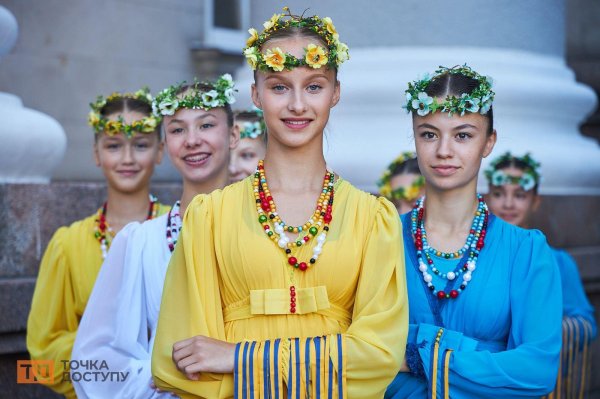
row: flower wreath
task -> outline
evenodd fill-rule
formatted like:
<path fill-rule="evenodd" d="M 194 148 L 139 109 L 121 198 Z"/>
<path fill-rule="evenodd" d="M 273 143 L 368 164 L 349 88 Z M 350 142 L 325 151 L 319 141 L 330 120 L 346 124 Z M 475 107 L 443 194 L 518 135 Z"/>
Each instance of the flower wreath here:
<path fill-rule="evenodd" d="M 409 83 L 406 93 L 406 103 L 403 107 L 409 112 L 416 112 L 420 117 L 438 111 L 443 112 L 447 112 L 450 117 L 453 113 L 458 113 L 462 116 L 467 112 L 485 114 L 491 109 L 495 93 L 492 89 L 493 82 L 491 77 L 482 76 L 465 64 L 462 66 L 455 66 L 450 68 L 441 66 L 435 71 L 434 75 L 427 74 L 421 79 Z M 427 88 L 431 82 L 447 74 L 451 74 L 462 75 L 477 80 L 479 84 L 470 94 L 464 93 L 459 97 L 453 96 L 449 96 L 441 103 L 426 93 Z"/>
<path fill-rule="evenodd" d="M 282 8 L 288 14 L 275 14 L 263 24 L 264 30 L 259 34 L 255 28 L 248 29 L 251 36 L 247 39 L 246 47 L 243 51 L 244 56 L 253 70 L 272 71 L 281 71 L 285 69 L 289 70 L 295 67 L 306 66 L 316 69 L 323 67 L 337 67 L 349 59 L 348 46 L 339 41 L 339 36 L 330 17 L 321 18 L 316 16 L 307 17 L 292 15 L 288 7 Z M 290 27 L 304 27 L 308 28 L 320 36 L 327 45 L 326 49 L 319 45 L 310 43 L 305 50 L 305 57 L 300 59 L 291 54 L 285 53 L 278 47 L 267 49 L 265 53 L 261 53 L 261 49 L 264 43 L 268 41 L 273 32 Z"/>
<path fill-rule="evenodd" d="M 484 172 L 489 184 L 493 186 L 500 186 L 510 184 L 518 184 L 526 191 L 530 190 L 540 183 L 541 179 L 541 174 L 539 170 L 540 164 L 531 157 L 530 153 L 526 153 L 523 157 L 518 157 L 514 156 L 509 152 L 506 153 L 493 160 L 488 168 Z M 501 169 L 497 169 L 498 165 L 511 162 L 513 159 L 526 165 L 522 175 L 518 176 L 509 175 Z"/>
<path fill-rule="evenodd" d="M 384 172 L 382 176 L 377 182 L 380 194 L 390 200 L 399 199 L 401 200 L 412 201 L 418 197 L 420 190 L 425 185 L 425 180 L 423 176 L 417 177 L 408 187 L 400 187 L 394 190 L 392 190 L 390 182 L 392 177 L 393 170 L 397 168 L 398 166 L 411 159 L 416 159 L 416 152 L 402 152 L 387 168 Z"/>
<path fill-rule="evenodd" d="M 127 125 L 121 115 L 115 120 L 110 120 L 101 114 L 102 109 L 110 102 L 120 99 L 129 98 L 138 100 L 146 103 L 152 106 L 153 99 L 147 86 L 133 93 L 120 93 L 114 92 L 106 98 L 102 96 L 98 96 L 95 102 L 90 103 L 91 110 L 88 116 L 88 122 L 96 134 L 104 131 L 107 135 L 112 136 L 122 132 L 129 138 L 133 137 L 134 132 L 147 133 L 155 132 L 157 127 L 161 121 L 161 116 L 151 115 L 135 121 Z"/>
<path fill-rule="evenodd" d="M 266 127 L 264 122 L 262 110 L 255 108 L 245 113 L 254 113 L 259 120 L 253 122 L 249 121 L 245 121 L 241 123 L 242 127 L 243 127 L 240 132 L 240 139 L 250 138 L 251 139 L 255 139 L 262 135 L 266 131 Z"/>
<path fill-rule="evenodd" d="M 195 80 L 189 93 L 184 95 L 178 93 L 181 88 L 187 83 L 185 81 L 177 85 L 171 86 L 163 90 L 157 95 L 152 104 L 153 113 L 157 116 L 174 115 L 177 110 L 182 108 L 193 109 L 201 109 L 206 111 L 215 108 L 235 103 L 235 98 L 234 94 L 237 90 L 234 89 L 234 82 L 231 74 L 224 74 L 214 82 L 199 82 Z M 205 85 L 211 89 L 206 92 L 200 85 Z"/>

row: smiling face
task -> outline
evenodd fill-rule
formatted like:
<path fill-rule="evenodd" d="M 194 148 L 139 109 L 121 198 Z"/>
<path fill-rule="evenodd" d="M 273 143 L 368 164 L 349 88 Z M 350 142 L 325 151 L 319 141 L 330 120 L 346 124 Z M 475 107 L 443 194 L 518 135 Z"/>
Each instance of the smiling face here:
<path fill-rule="evenodd" d="M 129 139 L 122 132 L 111 136 L 100 132 L 94 145 L 94 156 L 97 166 L 101 168 L 109 186 L 122 193 L 134 193 L 147 187 L 156 165 L 160 163 L 162 158 L 162 146 L 156 133 L 136 133 Z M 121 116 L 125 124 L 130 124 L 147 116 L 139 112 L 129 111 L 124 111 L 105 116 L 110 120 L 116 120 Z"/>
<path fill-rule="evenodd" d="M 241 140 L 236 148 L 231 151 L 231 157 L 229 166 L 230 180 L 231 183 L 237 182 L 254 173 L 259 160 L 264 158 L 266 150 L 266 144 L 261 136 L 255 139 L 247 138 Z"/>
<path fill-rule="evenodd" d="M 427 189 L 432 188 L 439 191 L 448 191 L 468 187 L 475 191 L 478 173 L 482 159 L 490 154 L 496 141 L 496 133 L 487 134 L 488 124 L 488 118 L 478 114 L 468 113 L 463 116 L 455 115 L 449 117 L 447 113 L 438 112 L 424 116 L 413 116 L 413 127 L 419 167 L 427 182 Z"/>
<path fill-rule="evenodd" d="M 211 179 L 217 178 L 226 173 L 229 160 L 229 150 L 237 145 L 238 139 L 229 125 L 227 119 L 227 114 L 223 108 L 214 108 L 208 111 L 197 109 L 183 109 L 178 110 L 173 116 L 165 116 L 163 120 L 167 150 L 172 163 L 187 181 L 194 183 L 201 183 Z"/>
<path fill-rule="evenodd" d="M 264 119 L 268 129 L 270 141 L 285 147 L 298 148 L 317 141 L 322 142 L 323 131 L 329 118 L 330 110 L 339 101 L 340 87 L 334 70 L 323 68 L 315 69 L 304 66 L 278 72 L 256 72 L 256 82 L 252 87 L 252 97 L 254 104 L 264 112 Z M 305 37 L 291 37 L 271 40 L 264 45 L 264 51 L 278 47 L 285 53 L 289 53 L 301 58 L 304 54 L 304 50 L 309 44 L 314 43 L 314 39 Z"/>
<path fill-rule="evenodd" d="M 530 215 L 536 210 L 540 202 L 540 198 L 533 189 L 526 191 L 518 184 L 511 184 L 496 186 L 490 185 L 490 191 L 486 197 L 486 201 L 491 211 L 499 217 L 509 223 L 522 227 L 527 227 Z M 524 172 L 520 169 L 513 166 L 501 169 L 508 175 L 515 177 L 521 177 Z"/>

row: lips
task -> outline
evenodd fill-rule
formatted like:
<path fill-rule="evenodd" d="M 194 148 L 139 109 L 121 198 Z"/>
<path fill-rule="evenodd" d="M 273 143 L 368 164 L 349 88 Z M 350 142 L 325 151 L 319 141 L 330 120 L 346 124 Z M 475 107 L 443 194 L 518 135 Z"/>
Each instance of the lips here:
<path fill-rule="evenodd" d="M 137 170 L 116 170 L 118 171 L 116 172 L 125 177 L 132 177 L 138 174 L 140 172 Z"/>
<path fill-rule="evenodd" d="M 447 165 L 437 165 L 432 167 L 437 174 L 441 176 L 449 176 L 455 173 L 459 168 L 455 166 Z"/>
<path fill-rule="evenodd" d="M 283 123 L 290 129 L 295 130 L 299 130 L 303 129 L 308 126 L 311 122 L 312 121 L 311 119 L 301 118 L 285 118 L 287 119 L 283 119 Z"/>
<path fill-rule="evenodd" d="M 183 157 L 182 158 L 186 164 L 196 167 L 199 166 L 206 164 L 211 155 L 210 153 L 193 153 L 195 154 L 190 154 Z"/>

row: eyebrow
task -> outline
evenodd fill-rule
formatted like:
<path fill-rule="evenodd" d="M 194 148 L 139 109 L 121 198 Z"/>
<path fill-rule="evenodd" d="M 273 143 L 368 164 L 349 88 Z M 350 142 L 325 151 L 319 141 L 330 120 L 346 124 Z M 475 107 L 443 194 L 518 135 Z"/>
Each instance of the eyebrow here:
<path fill-rule="evenodd" d="M 210 113 L 205 113 L 194 118 L 194 120 L 204 119 L 210 117 L 216 117 L 214 114 L 209 112 Z M 185 121 L 178 119 L 171 119 L 168 124 L 169 125 L 175 123 L 185 123 Z"/>
<path fill-rule="evenodd" d="M 439 130 L 437 127 L 427 123 L 424 123 L 419 125 L 416 127 L 421 128 L 428 128 L 432 129 Z"/>
<path fill-rule="evenodd" d="M 463 124 L 454 128 L 454 130 L 459 130 L 467 128 L 472 128 L 476 129 L 477 127 L 471 124 Z"/>

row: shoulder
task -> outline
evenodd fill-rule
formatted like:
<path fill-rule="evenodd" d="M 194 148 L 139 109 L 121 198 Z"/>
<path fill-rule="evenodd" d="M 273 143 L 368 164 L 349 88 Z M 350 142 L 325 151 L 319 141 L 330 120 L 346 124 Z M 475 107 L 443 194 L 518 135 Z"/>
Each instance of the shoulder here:
<path fill-rule="evenodd" d="M 65 246 L 71 244 L 78 246 L 81 246 L 81 241 L 92 240 L 94 239 L 94 234 L 96 222 L 97 214 L 95 213 L 87 217 L 76 221 L 67 226 L 60 227 L 54 234 L 49 244 L 49 245 L 60 245 Z"/>
<path fill-rule="evenodd" d="M 534 229 L 525 229 L 511 224 L 490 213 L 491 233 L 507 247 L 512 249 L 512 250 L 537 247 L 544 247 L 549 253 L 550 251 L 546 237 L 540 230 Z"/>
<path fill-rule="evenodd" d="M 367 213 L 369 217 L 379 217 L 390 218 L 396 220 L 400 219 L 394 205 L 384 197 L 380 196 L 376 196 L 370 193 L 364 191 L 354 186 L 346 180 L 340 179 L 335 196 L 336 194 L 336 199 L 339 199 L 345 202 L 346 206 L 356 212 L 363 213 Z"/>

